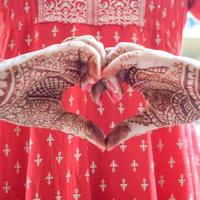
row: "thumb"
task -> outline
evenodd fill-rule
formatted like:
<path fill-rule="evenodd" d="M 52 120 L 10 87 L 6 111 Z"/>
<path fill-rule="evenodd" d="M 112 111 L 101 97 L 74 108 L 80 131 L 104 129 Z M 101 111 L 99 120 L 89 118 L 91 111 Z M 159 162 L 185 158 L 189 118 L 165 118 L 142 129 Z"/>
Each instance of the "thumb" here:
<path fill-rule="evenodd" d="M 93 84 L 97 82 L 100 78 L 101 74 L 101 65 L 100 56 L 98 52 L 92 47 L 86 44 L 85 43 L 85 47 L 83 51 L 82 51 L 84 56 L 85 51 L 88 55 L 87 62 L 85 66 L 82 66 L 82 71 L 84 68 L 84 72 L 86 69 L 86 72 L 82 73 L 85 75 L 82 77 L 81 84 L 81 88 L 84 90 L 89 90 Z M 80 59 L 83 60 L 83 58 Z"/>
<path fill-rule="evenodd" d="M 155 129 L 159 128 L 158 124 L 156 124 L 156 126 L 153 118 L 152 112 L 148 110 L 149 111 L 144 111 L 144 112 L 131 117 L 128 119 L 117 125 L 116 126 L 111 132 L 106 139 L 106 148 L 109 152 L 110 151 L 115 147 L 121 143 L 133 137 L 141 135 L 149 131 L 155 130 Z"/>
<path fill-rule="evenodd" d="M 95 103 L 99 105 L 101 102 L 102 94 L 104 91 L 105 90 L 112 101 L 114 103 L 115 103 L 121 100 L 123 96 L 123 92 L 122 87 L 120 81 L 116 78 L 118 77 L 113 77 L 107 80 L 102 79 L 92 86 L 91 90 L 91 94 L 92 98 L 95 102 Z"/>
<path fill-rule="evenodd" d="M 113 103 L 119 102 L 122 99 L 123 95 L 123 90 L 121 84 L 121 80 L 117 77 L 113 77 L 111 78 L 106 80 L 102 79 L 104 80 L 104 84 L 106 85 L 106 89 L 107 93 L 112 101 L 113 101 Z"/>
<path fill-rule="evenodd" d="M 64 112 L 61 117 L 57 119 L 57 123 L 59 123 L 60 130 L 67 133 L 80 137 L 87 140 L 88 141 L 96 146 L 103 151 L 104 149 L 105 151 L 105 141 L 103 131 L 99 128 L 92 122 L 87 120 L 81 116 L 74 113 L 72 113 Z"/>

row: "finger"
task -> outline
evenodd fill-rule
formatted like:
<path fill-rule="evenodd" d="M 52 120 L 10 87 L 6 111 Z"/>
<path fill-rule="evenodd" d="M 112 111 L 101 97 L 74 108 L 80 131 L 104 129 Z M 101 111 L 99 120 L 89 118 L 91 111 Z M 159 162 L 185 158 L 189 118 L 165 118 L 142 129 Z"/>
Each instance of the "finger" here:
<path fill-rule="evenodd" d="M 119 102 L 122 99 L 123 95 L 123 90 L 121 84 L 121 80 L 117 77 L 113 77 L 111 78 L 106 80 L 102 79 L 104 83 L 106 86 L 106 91 L 113 103 Z"/>
<path fill-rule="evenodd" d="M 92 98 L 97 105 L 99 105 L 101 102 L 103 92 L 106 91 L 112 102 L 114 103 L 118 102 L 122 99 L 123 95 L 123 90 L 120 81 L 115 77 L 114 77 L 107 80 L 102 79 L 92 86 L 91 90 L 91 94 Z"/>
<path fill-rule="evenodd" d="M 113 60 L 122 54 L 126 53 L 127 52 L 131 52 L 137 50 L 142 50 L 145 48 L 142 46 L 134 43 L 126 42 L 121 42 L 119 43 L 114 47 L 104 49 L 106 50 L 107 64 L 111 63 Z"/>
<path fill-rule="evenodd" d="M 100 78 L 101 74 L 101 59 L 99 54 L 96 49 L 89 45 L 81 41 L 73 41 L 75 40 L 68 42 L 68 44 L 73 50 L 77 50 L 78 52 L 78 60 L 80 64 L 80 71 L 82 75 L 81 82 L 80 84 L 82 89 L 86 89 L 90 88 L 92 84 L 96 83 Z"/>
<path fill-rule="evenodd" d="M 98 53 L 94 53 L 89 59 L 88 57 L 87 69 L 88 67 L 87 72 L 83 77 L 81 81 L 81 88 L 84 90 L 89 90 L 95 82 L 96 83 L 100 78 L 100 70 L 101 66 L 100 62 L 100 58 Z"/>
<path fill-rule="evenodd" d="M 105 146 L 105 137 L 102 130 L 94 124 L 92 122 L 88 121 L 87 123 L 86 121 L 85 137 L 85 139 L 96 146 L 102 151 L 104 151 L 106 147 Z"/>
<path fill-rule="evenodd" d="M 149 131 L 152 131 L 162 126 L 159 123 L 158 119 L 156 119 L 151 111 L 144 111 L 143 113 L 135 115 L 136 116 L 131 117 L 118 125 L 113 129 L 106 139 L 106 149 L 109 151 L 121 143 L 133 137 L 141 135 Z"/>
<path fill-rule="evenodd" d="M 61 43 L 62 43 L 73 40 L 77 38 L 77 36 L 70 36 L 72 37 L 68 37 L 64 39 Z"/>
<path fill-rule="evenodd" d="M 59 123 L 60 130 L 62 130 L 62 131 L 85 139 L 96 146 L 103 151 L 105 150 L 105 141 L 103 131 L 90 121 L 89 121 L 85 119 L 79 115 L 73 113 L 69 113 L 65 112 L 58 118 L 57 119 L 57 123 Z"/>
<path fill-rule="evenodd" d="M 101 56 L 101 59 L 102 63 L 105 62 L 105 58 L 106 52 L 105 52 L 103 44 L 95 39 L 93 36 L 89 35 L 85 35 L 81 36 L 77 36 L 79 37 L 75 36 L 69 37 L 62 41 L 62 43 L 64 42 L 73 41 L 71 40 L 77 41 L 81 41 L 95 48 Z"/>
<path fill-rule="evenodd" d="M 111 77 L 115 76 L 122 70 L 127 70 L 134 66 L 141 69 L 145 69 L 150 67 L 163 66 L 169 67 L 173 66 L 177 61 L 178 63 L 177 57 L 171 54 L 162 51 L 147 49 L 140 49 L 142 50 L 137 50 L 130 52 L 129 52 L 122 54 L 112 61 L 104 70 L 102 76 L 103 78 L 107 79 Z"/>
<path fill-rule="evenodd" d="M 106 86 L 102 80 L 102 79 L 100 80 L 95 84 L 91 87 L 91 96 L 93 101 L 98 105 L 102 104 L 101 103 L 101 98 L 103 93 L 106 88 Z"/>
<path fill-rule="evenodd" d="M 36 59 L 42 55 L 46 56 L 50 56 L 54 53 L 60 51 L 64 50 L 63 49 L 67 50 L 66 49 L 67 44 L 61 45 L 63 44 L 56 44 L 49 46 L 43 49 L 38 50 L 27 53 L 11 58 L 3 60 L 0 64 L 0 71 L 8 70 L 9 69 L 13 68 L 13 66 L 25 65 L 30 59 Z"/>
<path fill-rule="evenodd" d="M 121 85 L 121 81 L 122 83 L 124 79 L 125 78 L 121 76 L 125 75 L 123 73 L 119 76 L 110 78 L 106 80 L 107 79 L 101 79 L 104 81 L 102 81 L 105 86 L 106 91 L 113 103 L 117 102 L 121 100 L 123 96 L 123 91 Z M 135 50 L 139 50 L 144 48 L 143 46 L 132 43 L 126 42 L 122 42 L 113 47 L 109 47 L 105 49 L 106 53 L 107 64 L 108 64 L 113 60 L 122 54 L 126 52 L 134 51 Z M 98 86 L 103 85 L 101 84 L 98 85 L 94 86 L 95 90 L 94 89 L 93 97 L 96 103 L 99 103 L 101 97 L 101 93 L 104 91 L 99 89 L 97 90 Z M 101 91 L 101 92 L 98 92 L 98 90 Z"/>
<path fill-rule="evenodd" d="M 33 60 L 38 60 L 38 57 L 41 61 L 40 65 L 45 64 L 46 67 L 47 65 L 47 61 L 46 63 L 47 58 L 54 57 L 55 57 L 57 53 L 65 52 L 66 53 L 72 51 L 72 56 L 69 57 L 69 62 L 77 63 L 77 58 L 80 63 L 81 67 L 81 70 L 85 68 L 87 70 L 83 73 L 82 80 L 82 86 L 84 87 L 89 85 L 89 86 L 96 82 L 100 77 L 101 65 L 101 61 L 100 56 L 96 49 L 89 45 L 81 41 L 76 41 L 73 40 L 65 42 L 58 44 L 52 45 L 44 49 L 29 53 L 10 59 L 5 60 L 0 63 L 1 67 L 0 71 L 7 70 L 13 68 L 13 66 L 17 66 L 20 65 L 22 66 L 26 64 L 32 59 Z M 36 68 L 39 66 L 33 65 L 32 66 L 30 62 L 30 65 L 28 64 L 28 67 Z M 41 58 L 41 56 L 45 56 L 45 58 Z M 60 69 L 58 69 L 57 72 L 60 72 Z"/>
<path fill-rule="evenodd" d="M 108 47 L 104 49 L 106 50 L 105 51 L 107 55 L 111 53 L 110 52 L 114 50 L 116 48 L 114 47 Z"/>
<path fill-rule="evenodd" d="M 77 37 L 73 40 L 80 41 L 81 41 L 91 46 L 96 49 L 99 54 L 101 58 L 101 66 L 104 66 L 106 63 L 106 52 L 105 52 L 103 44 L 95 39 L 93 36 L 89 35 L 85 35 Z"/>
<path fill-rule="evenodd" d="M 122 80 L 123 83 L 123 77 L 112 77 L 112 78 L 105 80 L 107 79 L 102 79 L 92 86 L 92 88 L 91 92 L 92 98 L 95 102 L 96 104 L 100 104 L 101 102 L 101 97 L 104 90 L 106 90 L 107 93 L 111 99 L 114 103 L 119 101 L 121 100 L 123 96 L 123 92 L 120 81 Z M 106 53 L 107 63 L 109 63 L 114 59 L 121 54 L 125 52 L 136 50 L 143 48 L 142 46 L 136 44 L 128 43 L 123 42 L 125 43 L 120 43 L 114 47 L 109 47 L 105 49 Z M 120 74 L 120 76 L 122 75 L 124 74 Z"/>

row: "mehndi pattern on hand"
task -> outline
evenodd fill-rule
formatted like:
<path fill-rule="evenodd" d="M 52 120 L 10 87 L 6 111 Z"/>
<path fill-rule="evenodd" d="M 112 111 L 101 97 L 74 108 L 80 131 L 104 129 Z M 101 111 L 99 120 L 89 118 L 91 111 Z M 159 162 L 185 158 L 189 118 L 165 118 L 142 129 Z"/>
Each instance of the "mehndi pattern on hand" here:
<path fill-rule="evenodd" d="M 108 81 L 115 77 L 121 82 L 125 82 L 136 90 L 142 93 L 147 101 L 147 106 L 144 112 L 135 115 L 125 120 L 120 124 L 119 124 L 112 130 L 107 139 L 107 149 L 110 150 L 120 143 L 130 138 L 158 128 L 182 124 L 190 123 L 200 119 L 200 62 L 188 58 L 176 56 L 163 51 L 148 49 L 132 43 L 121 43 L 116 46 L 114 50 L 110 53 L 110 57 L 114 56 L 113 59 L 104 70 L 102 77 Z"/>
<path fill-rule="evenodd" d="M 104 55 L 100 53 L 104 51 L 103 46 L 98 43 L 95 39 L 90 36 L 83 36 L 79 38 L 59 44 L 53 45 L 41 50 L 22 55 L 14 58 L 3 61 L 0 64 L 1 68 L 0 73 L 0 119 L 19 125 L 31 127 L 49 128 L 55 130 L 60 130 L 86 139 L 100 148 L 104 149 L 105 145 L 103 132 L 91 122 L 77 114 L 66 112 L 63 108 L 61 102 L 63 91 L 74 85 L 79 85 L 83 88 L 96 82 L 100 76 L 101 61 Z M 94 48 L 98 46 L 97 50 Z"/>

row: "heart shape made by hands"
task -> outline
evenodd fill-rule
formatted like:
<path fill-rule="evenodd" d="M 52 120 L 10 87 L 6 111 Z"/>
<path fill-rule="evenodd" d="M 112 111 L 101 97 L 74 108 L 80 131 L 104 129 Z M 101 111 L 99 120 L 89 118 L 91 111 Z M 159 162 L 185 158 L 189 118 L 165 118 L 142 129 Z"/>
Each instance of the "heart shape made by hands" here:
<path fill-rule="evenodd" d="M 50 46 L 44 49 L 26 54 L 10 59 L 5 60 L 0 63 L 0 119 L 16 124 L 24 126 L 46 128 L 57 130 L 78 136 L 87 140 L 103 150 L 110 150 L 122 142 L 130 138 L 160 128 L 180 124 L 190 123 L 200 118 L 200 86 L 199 82 L 200 72 L 200 62 L 192 59 L 176 56 L 166 52 L 145 48 L 139 45 L 131 43 L 120 43 L 113 47 L 108 49 L 104 49 L 103 45 L 91 36 L 82 36 L 69 39 L 60 44 Z M 84 90 L 90 90 L 91 93 L 96 103 L 100 103 L 101 95 L 104 90 L 106 90 L 114 102 L 119 101 L 123 95 L 121 84 L 124 82 L 143 94 L 147 101 L 147 106 L 144 111 L 126 119 L 116 126 L 105 139 L 103 131 L 90 121 L 77 114 L 67 112 L 63 107 L 61 101 L 63 92 L 71 86 L 78 85 Z M 102 65 L 104 68 L 101 74 Z"/>

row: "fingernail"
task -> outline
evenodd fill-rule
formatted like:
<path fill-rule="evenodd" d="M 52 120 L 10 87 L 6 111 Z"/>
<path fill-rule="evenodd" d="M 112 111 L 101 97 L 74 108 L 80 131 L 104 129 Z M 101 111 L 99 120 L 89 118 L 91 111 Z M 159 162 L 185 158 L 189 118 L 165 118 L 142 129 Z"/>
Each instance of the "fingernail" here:
<path fill-rule="evenodd" d="M 93 84 L 89 83 L 87 84 L 86 85 L 86 86 L 81 89 L 84 91 L 89 91 L 91 89 L 92 85 Z"/>
<path fill-rule="evenodd" d="M 101 152 L 104 153 L 106 149 L 105 146 L 104 148 L 100 148 Z"/>
<path fill-rule="evenodd" d="M 112 91 L 113 94 L 116 89 L 115 85 L 109 80 L 103 80 L 104 85 L 105 85 L 107 90 Z"/>
<path fill-rule="evenodd" d="M 110 81 L 108 79 L 109 89 L 109 90 L 114 91 L 116 90 L 116 88 L 114 84 Z"/>
<path fill-rule="evenodd" d="M 115 103 L 120 101 L 121 99 L 121 95 L 117 93 L 114 93 L 112 96 L 112 98 L 114 102 Z"/>

